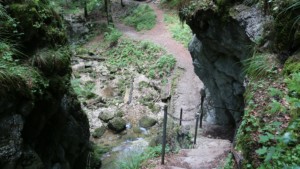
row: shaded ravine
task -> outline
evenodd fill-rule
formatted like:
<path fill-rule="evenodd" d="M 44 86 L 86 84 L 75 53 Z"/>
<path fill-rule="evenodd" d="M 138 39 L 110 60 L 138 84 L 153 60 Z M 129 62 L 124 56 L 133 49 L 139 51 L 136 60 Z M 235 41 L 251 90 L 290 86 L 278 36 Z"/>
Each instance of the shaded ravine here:
<path fill-rule="evenodd" d="M 125 25 L 121 23 L 116 23 L 116 27 L 127 37 L 137 40 L 147 40 L 159 45 L 166 49 L 166 51 L 174 56 L 177 61 L 177 69 L 183 70 L 178 80 L 175 91 L 172 95 L 172 113 L 174 117 L 179 118 L 180 110 L 182 108 L 184 113 L 183 114 L 183 125 L 191 127 L 193 132 L 195 125 L 195 120 L 189 120 L 191 119 L 195 119 L 195 113 L 198 112 L 201 98 L 200 91 L 203 86 L 203 84 L 195 73 L 190 54 L 188 50 L 181 44 L 173 39 L 172 36 L 164 22 L 164 12 L 154 4 L 149 4 L 151 8 L 155 11 L 157 18 L 157 22 L 154 28 L 148 31 L 137 32 L 134 28 Z M 193 169 L 209 169 L 218 167 L 223 161 L 230 149 L 230 142 L 227 140 L 209 138 L 205 136 L 205 130 L 215 132 L 215 127 L 223 129 L 223 127 L 208 124 L 204 122 L 204 129 L 199 131 L 197 137 L 197 142 L 194 149 L 183 149 L 176 155 L 166 158 L 166 164 L 168 165 L 163 166 L 157 163 L 155 169 L 162 169 L 168 168 L 173 169 L 179 168 Z"/>
<path fill-rule="evenodd" d="M 153 8 L 156 13 L 157 17 L 157 22 L 154 28 L 148 31 L 138 32 L 133 28 L 125 25 L 121 23 L 116 23 L 117 28 L 126 36 L 133 39 L 138 40 L 145 40 L 150 41 L 161 46 L 166 49 L 167 52 L 171 54 L 176 58 L 177 64 L 177 68 L 184 70 L 179 78 L 175 92 L 172 96 L 172 112 L 175 117 L 179 117 L 179 113 L 181 108 L 183 109 L 185 119 L 189 119 L 194 118 L 195 113 L 197 112 L 200 104 L 200 89 L 203 88 L 203 84 L 194 72 L 194 68 L 192 64 L 192 59 L 188 50 L 181 44 L 173 39 L 164 22 L 164 12 L 160 9 L 154 4 L 148 4 Z M 183 123 L 191 123 L 191 121 L 187 121 Z"/>

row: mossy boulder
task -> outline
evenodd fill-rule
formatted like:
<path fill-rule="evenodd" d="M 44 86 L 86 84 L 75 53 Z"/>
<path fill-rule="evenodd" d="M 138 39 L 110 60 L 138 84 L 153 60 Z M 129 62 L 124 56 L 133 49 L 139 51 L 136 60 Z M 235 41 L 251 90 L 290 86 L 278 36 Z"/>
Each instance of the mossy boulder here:
<path fill-rule="evenodd" d="M 32 61 L 33 66 L 37 67 L 46 75 L 50 75 L 57 74 L 62 76 L 70 72 L 71 72 L 70 63 L 71 59 L 70 61 L 71 56 L 70 51 L 66 46 L 65 48 L 51 49 L 43 48 L 45 49 L 40 50 L 33 56 Z"/>
<path fill-rule="evenodd" d="M 7 30 L 18 38 L 20 38 L 25 49 L 29 52 L 37 48 L 43 47 L 47 45 L 55 46 L 58 44 L 65 44 L 67 41 L 67 36 L 63 22 L 60 16 L 54 10 L 50 5 L 48 1 L 33 1 L 19 2 L 19 1 L 14 3 L 10 1 L 7 5 L 7 10 L 9 14 L 14 20 L 16 24 L 11 25 L 7 25 Z"/>
<path fill-rule="evenodd" d="M 110 112 L 101 112 L 98 117 L 98 118 L 107 123 L 108 122 L 114 118 L 114 113 Z"/>
<path fill-rule="evenodd" d="M 133 132 L 137 134 L 138 134 L 142 133 L 141 129 L 139 127 L 135 126 L 134 128 L 133 126 Z"/>
<path fill-rule="evenodd" d="M 118 133 L 119 132 L 120 132 L 126 129 L 126 121 L 123 119 L 119 117 L 117 117 L 109 121 L 108 126 L 108 128 Z"/>
<path fill-rule="evenodd" d="M 105 133 L 106 129 L 106 127 L 104 126 L 102 126 L 96 129 L 95 130 L 92 134 L 93 137 L 95 138 L 99 138 Z"/>
<path fill-rule="evenodd" d="M 148 116 L 146 116 L 142 117 L 139 121 L 139 126 L 145 128 L 149 128 L 153 126 L 157 123 L 157 120 L 154 119 Z"/>

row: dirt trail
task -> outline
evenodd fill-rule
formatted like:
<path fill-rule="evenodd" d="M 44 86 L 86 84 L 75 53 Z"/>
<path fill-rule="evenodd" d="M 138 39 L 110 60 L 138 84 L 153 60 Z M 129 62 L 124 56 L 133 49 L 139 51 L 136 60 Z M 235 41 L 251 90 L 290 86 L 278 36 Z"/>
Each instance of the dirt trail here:
<path fill-rule="evenodd" d="M 116 24 L 117 28 L 126 36 L 136 40 L 145 40 L 150 41 L 163 47 L 171 54 L 176 58 L 177 62 L 177 67 L 184 70 L 182 74 L 179 78 L 175 92 L 175 95 L 172 96 L 173 107 L 174 113 L 173 111 L 175 117 L 179 117 L 180 108 L 182 108 L 184 113 L 184 118 L 189 119 L 194 118 L 194 116 L 197 111 L 200 104 L 200 90 L 203 86 L 202 82 L 199 79 L 194 72 L 192 61 L 189 51 L 181 44 L 173 39 L 164 22 L 164 12 L 155 5 L 151 3 L 150 6 L 155 10 L 157 17 L 157 22 L 156 26 L 152 29 L 148 31 L 138 32 L 133 28 L 120 23 Z M 189 121 L 184 123 L 190 123 Z"/>
<path fill-rule="evenodd" d="M 154 4 L 150 3 L 149 5 L 153 8 L 157 16 L 157 24 L 153 29 L 148 31 L 138 32 L 133 28 L 120 23 L 116 23 L 116 27 L 127 37 L 137 40 L 145 40 L 150 41 L 163 47 L 177 59 L 177 68 L 183 70 L 183 72 L 179 78 L 175 92 L 172 96 L 172 108 L 174 111 L 172 113 L 174 117 L 179 117 L 180 108 L 183 108 L 183 119 L 188 121 L 183 121 L 183 125 L 187 126 L 191 126 L 192 130 L 194 130 L 195 120 L 186 120 L 195 118 L 195 113 L 198 111 L 200 103 L 200 89 L 203 88 L 203 84 L 199 79 L 194 72 L 194 68 L 192 63 L 192 59 L 188 50 L 181 44 L 173 39 L 164 22 L 164 12 Z M 203 130 L 200 130 L 198 134 L 197 143 L 194 149 L 189 149 L 181 150 L 179 154 L 166 158 L 166 165 L 164 166 L 157 164 L 156 169 L 174 169 L 178 168 L 193 169 L 210 169 L 218 167 L 221 160 L 219 159 L 224 159 L 224 154 L 230 150 L 230 143 L 228 140 L 214 139 L 203 136 Z M 204 123 L 204 128 L 211 126 Z"/>

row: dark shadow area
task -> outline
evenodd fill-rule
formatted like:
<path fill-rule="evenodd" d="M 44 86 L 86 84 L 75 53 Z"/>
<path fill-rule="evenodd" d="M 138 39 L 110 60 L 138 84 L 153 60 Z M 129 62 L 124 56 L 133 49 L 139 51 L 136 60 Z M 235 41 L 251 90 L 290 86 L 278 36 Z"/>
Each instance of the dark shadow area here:
<path fill-rule="evenodd" d="M 210 138 L 219 139 L 224 139 L 228 140 L 232 142 L 234 137 L 235 129 L 235 127 L 233 126 L 228 126 L 230 125 L 224 126 L 217 125 L 206 123 L 208 122 L 203 122 L 203 130 L 202 128 L 203 136 L 205 136 Z"/>

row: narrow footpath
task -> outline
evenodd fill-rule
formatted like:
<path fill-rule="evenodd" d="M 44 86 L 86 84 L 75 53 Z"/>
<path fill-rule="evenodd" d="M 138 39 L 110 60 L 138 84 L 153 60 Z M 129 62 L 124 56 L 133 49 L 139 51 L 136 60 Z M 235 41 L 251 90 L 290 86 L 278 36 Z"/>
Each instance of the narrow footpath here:
<path fill-rule="evenodd" d="M 164 22 L 164 12 L 155 5 L 157 4 L 149 3 L 150 7 L 156 12 L 157 20 L 156 26 L 152 29 L 148 31 L 138 32 L 133 28 L 120 23 L 116 23 L 116 27 L 127 37 L 136 40 L 147 40 L 164 47 L 168 53 L 172 54 L 177 59 L 177 69 L 183 70 L 180 77 L 179 76 L 177 84 L 174 94 L 172 96 L 172 113 L 174 117 L 179 118 L 181 107 L 183 110 L 183 126 L 189 126 L 193 132 L 195 125 L 195 120 L 189 120 L 195 118 L 195 114 L 199 109 L 201 95 L 199 91 L 203 88 L 203 84 L 194 72 L 194 68 L 192 63 L 192 59 L 188 50 L 181 44 L 173 39 L 172 36 Z M 197 143 L 193 149 L 183 149 L 176 155 L 166 158 L 166 165 L 163 166 L 158 163 L 155 169 L 210 169 L 217 168 L 226 156 L 230 149 L 230 142 L 226 140 L 209 138 L 203 135 L 203 130 L 199 129 L 197 137 Z M 204 128 L 210 127 L 204 124 Z"/>

